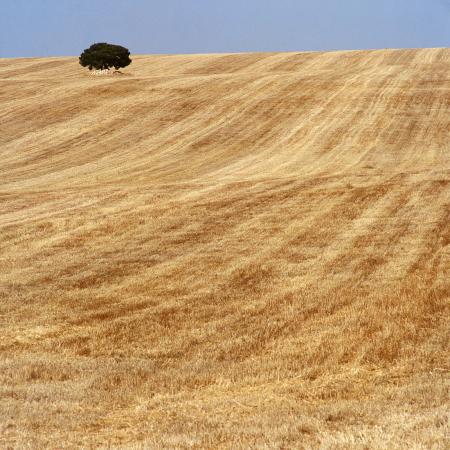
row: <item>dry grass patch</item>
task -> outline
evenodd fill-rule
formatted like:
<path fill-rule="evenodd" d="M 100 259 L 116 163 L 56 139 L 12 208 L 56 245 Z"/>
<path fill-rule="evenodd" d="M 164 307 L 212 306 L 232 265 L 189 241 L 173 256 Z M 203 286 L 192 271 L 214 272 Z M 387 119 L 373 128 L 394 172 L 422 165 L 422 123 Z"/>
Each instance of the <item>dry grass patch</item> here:
<path fill-rule="evenodd" d="M 0 63 L 0 94 L 4 100 L 0 129 L 0 448 L 242 448 L 443 449 L 449 447 L 450 165 L 449 49 L 292 54 L 218 55 L 136 57 L 126 77 L 88 77 L 73 59 L 7 60 Z"/>

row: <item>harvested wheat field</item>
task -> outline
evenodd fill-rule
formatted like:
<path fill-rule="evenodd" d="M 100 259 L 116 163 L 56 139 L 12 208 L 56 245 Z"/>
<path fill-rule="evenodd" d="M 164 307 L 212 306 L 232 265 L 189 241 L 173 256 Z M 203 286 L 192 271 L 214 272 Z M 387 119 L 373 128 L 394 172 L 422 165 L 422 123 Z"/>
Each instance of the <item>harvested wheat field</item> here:
<path fill-rule="evenodd" d="M 0 448 L 72 448 L 357 449 L 444 449 L 449 447 L 450 225 L 450 49 L 339 52 L 164 56 L 137 56 L 121 76 L 93 77 L 78 65 L 76 58 L 0 59 Z"/>

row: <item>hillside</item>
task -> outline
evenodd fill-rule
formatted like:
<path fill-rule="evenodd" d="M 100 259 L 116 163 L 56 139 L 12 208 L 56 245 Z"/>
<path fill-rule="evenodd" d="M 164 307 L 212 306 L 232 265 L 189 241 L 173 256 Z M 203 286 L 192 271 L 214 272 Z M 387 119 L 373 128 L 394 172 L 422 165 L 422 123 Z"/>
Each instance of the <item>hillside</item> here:
<path fill-rule="evenodd" d="M 48 448 L 75 447 L 168 448 L 446 448 L 449 443 L 450 230 L 450 49 L 337 52 L 166 56 L 137 56 L 122 76 L 92 77 L 78 65 L 76 58 L 0 59 L 0 448 Z"/>

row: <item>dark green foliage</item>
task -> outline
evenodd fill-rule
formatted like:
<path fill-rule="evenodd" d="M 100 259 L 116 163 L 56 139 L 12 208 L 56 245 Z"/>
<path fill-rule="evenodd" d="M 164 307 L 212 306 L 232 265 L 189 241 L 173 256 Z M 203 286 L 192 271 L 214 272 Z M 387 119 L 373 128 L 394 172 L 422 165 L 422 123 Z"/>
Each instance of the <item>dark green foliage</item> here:
<path fill-rule="evenodd" d="M 130 51 L 122 46 L 105 43 L 97 43 L 92 45 L 89 49 L 84 50 L 79 59 L 80 64 L 84 67 L 88 67 L 89 70 L 96 69 L 98 70 L 103 69 L 109 69 L 113 67 L 117 70 L 127 66 L 133 61 L 130 58 Z"/>

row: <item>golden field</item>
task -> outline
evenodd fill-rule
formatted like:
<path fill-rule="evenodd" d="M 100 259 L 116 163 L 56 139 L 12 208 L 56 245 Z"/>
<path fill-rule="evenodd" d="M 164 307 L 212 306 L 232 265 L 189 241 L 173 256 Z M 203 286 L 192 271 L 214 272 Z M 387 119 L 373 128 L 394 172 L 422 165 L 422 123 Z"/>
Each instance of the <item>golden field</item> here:
<path fill-rule="evenodd" d="M 450 447 L 449 398 L 450 375 L 450 49 L 337 52 L 166 56 L 137 56 L 121 76 L 93 77 L 74 58 L 0 59 L 0 448 L 27 448 L 402 449 L 442 449 Z"/>

